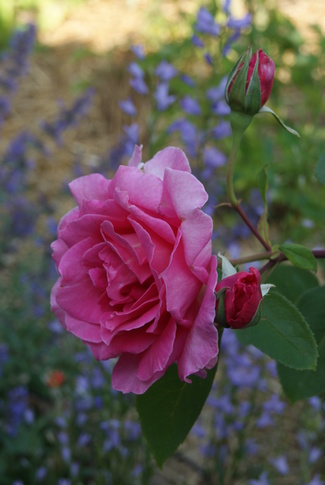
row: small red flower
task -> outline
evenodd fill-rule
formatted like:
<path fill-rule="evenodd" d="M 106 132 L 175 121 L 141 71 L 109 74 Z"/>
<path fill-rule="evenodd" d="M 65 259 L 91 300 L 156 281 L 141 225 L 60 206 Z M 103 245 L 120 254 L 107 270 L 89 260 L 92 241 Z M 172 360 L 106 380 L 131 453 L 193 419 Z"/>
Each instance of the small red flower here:
<path fill-rule="evenodd" d="M 62 386 L 62 385 L 65 381 L 65 374 L 61 371 L 57 370 L 53 370 L 47 375 L 46 382 L 49 387 L 53 388 L 57 388 Z"/>

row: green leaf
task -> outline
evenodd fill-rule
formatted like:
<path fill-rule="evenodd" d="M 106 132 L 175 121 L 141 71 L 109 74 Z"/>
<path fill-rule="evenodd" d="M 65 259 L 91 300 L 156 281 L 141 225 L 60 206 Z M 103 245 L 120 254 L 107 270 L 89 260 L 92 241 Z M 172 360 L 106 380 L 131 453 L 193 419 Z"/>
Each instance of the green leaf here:
<path fill-rule="evenodd" d="M 325 185 L 325 153 L 323 153 L 318 160 L 316 165 L 315 172 L 317 178 L 321 184 Z"/>
<path fill-rule="evenodd" d="M 295 244 L 280 244 L 279 248 L 292 264 L 293 264 L 297 267 L 308 270 L 317 271 L 317 263 L 316 259 L 312 253 L 309 249 L 301 245 Z"/>
<path fill-rule="evenodd" d="M 269 113 L 273 115 L 281 126 L 287 131 L 292 134 L 300 138 L 300 137 L 299 133 L 295 130 L 287 126 L 275 112 L 265 105 L 259 110 L 258 114 L 259 113 Z"/>
<path fill-rule="evenodd" d="M 200 414 L 204 404 L 210 392 L 215 375 L 217 366 L 207 372 L 207 377 L 203 379 L 197 376 L 191 376 L 191 384 L 183 382 L 179 378 L 176 365 L 172 365 L 167 371 L 164 376 L 150 387 L 145 394 L 137 396 L 136 402 L 137 408 L 140 418 L 142 429 L 157 463 L 161 467 L 164 461 L 175 452 L 177 448 L 184 440 Z"/>
<path fill-rule="evenodd" d="M 284 391 L 288 398 L 293 402 L 302 399 L 308 398 L 325 392 L 325 336 L 321 341 L 318 348 L 319 357 L 316 371 L 297 371 L 277 363 L 277 370 L 280 381 Z"/>
<path fill-rule="evenodd" d="M 297 304 L 299 309 L 309 323 L 312 330 L 319 345 L 318 348 L 319 357 L 316 371 L 296 371 L 280 364 L 278 364 L 277 368 L 280 381 L 285 393 L 291 401 L 302 399 L 325 392 L 325 307 L 324 303 L 325 297 L 325 286 L 311 288 L 302 294 Z"/>
<path fill-rule="evenodd" d="M 312 330 L 318 344 L 325 335 L 325 286 L 318 286 L 320 287 L 313 288 L 306 291 L 302 294 L 297 303 L 298 308 L 305 318 L 309 324 Z"/>
<path fill-rule="evenodd" d="M 284 296 L 293 303 L 296 303 L 302 293 L 309 289 L 319 286 L 318 280 L 314 274 L 309 271 L 286 264 L 281 264 L 275 268 L 271 275 L 267 280 L 267 283 L 275 284 L 276 291 Z"/>
<path fill-rule="evenodd" d="M 262 318 L 260 322 L 257 326 L 247 328 L 243 330 L 238 330 L 236 334 L 241 342 L 245 344 L 251 344 L 277 361 L 289 367 L 297 369 L 315 369 L 317 358 L 317 345 L 313 334 L 303 316 L 293 304 L 283 296 L 272 290 L 264 299 L 262 307 Z"/>

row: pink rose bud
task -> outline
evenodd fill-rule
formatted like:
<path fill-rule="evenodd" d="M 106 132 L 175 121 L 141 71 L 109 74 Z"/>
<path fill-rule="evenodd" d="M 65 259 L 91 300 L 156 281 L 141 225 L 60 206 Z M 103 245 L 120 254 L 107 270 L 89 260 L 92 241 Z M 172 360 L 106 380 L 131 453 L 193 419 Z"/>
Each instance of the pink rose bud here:
<path fill-rule="evenodd" d="M 251 47 L 239 60 L 229 76 L 226 88 L 226 100 L 232 110 L 252 115 L 256 114 L 269 99 L 272 89 L 275 71 L 275 66 L 273 60 L 269 57 L 260 49 L 251 56 Z"/>
<path fill-rule="evenodd" d="M 248 272 L 239 272 L 231 276 L 225 278 L 218 283 L 216 287 L 217 298 L 216 309 L 216 323 L 220 325 L 236 329 L 240 329 L 256 323 L 256 319 L 262 298 L 261 283 L 261 277 L 259 272 L 256 268 L 251 267 Z"/>

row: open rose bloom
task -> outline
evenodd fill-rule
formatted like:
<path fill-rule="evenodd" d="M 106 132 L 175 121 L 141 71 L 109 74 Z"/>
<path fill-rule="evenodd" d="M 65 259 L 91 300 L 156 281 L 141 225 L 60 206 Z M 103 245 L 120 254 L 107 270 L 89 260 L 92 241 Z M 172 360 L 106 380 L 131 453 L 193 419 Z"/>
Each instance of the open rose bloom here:
<path fill-rule="evenodd" d="M 119 358 L 113 370 L 112 381 L 114 388 L 126 392 L 143 393 L 162 376 L 170 365 L 176 362 L 180 379 L 189 382 L 188 375 L 198 374 L 204 377 L 205 371 L 215 365 L 218 352 L 218 334 L 213 322 L 215 317 L 216 257 L 211 254 L 212 219 L 200 210 L 208 198 L 203 186 L 191 173 L 187 158 L 179 148 L 165 148 L 145 164 L 141 164 L 141 148 L 136 147 L 128 166 L 120 166 L 111 181 L 98 173 L 78 178 L 69 185 L 78 206 L 62 218 L 58 230 L 58 238 L 52 245 L 54 258 L 60 275 L 51 293 L 52 309 L 65 328 L 86 343 L 96 358 L 100 360 Z"/>

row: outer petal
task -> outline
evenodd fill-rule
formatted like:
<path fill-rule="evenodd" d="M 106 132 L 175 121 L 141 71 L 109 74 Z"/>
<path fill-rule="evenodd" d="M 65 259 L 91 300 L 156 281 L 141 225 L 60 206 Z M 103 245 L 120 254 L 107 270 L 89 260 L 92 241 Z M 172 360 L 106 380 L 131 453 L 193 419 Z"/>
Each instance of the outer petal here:
<path fill-rule="evenodd" d="M 211 363 L 215 363 L 218 353 L 218 334 L 213 322 L 215 317 L 215 288 L 217 280 L 217 260 L 214 255 L 211 260 L 209 279 L 197 317 L 187 337 L 182 354 L 178 360 L 178 370 L 181 380 L 189 381 L 188 376 L 196 373 L 205 368 L 210 368 Z"/>
<path fill-rule="evenodd" d="M 95 173 L 77 178 L 68 185 L 74 197 L 79 205 L 84 199 L 89 200 L 98 200 L 105 201 L 108 196 L 108 188 L 111 182 L 111 181 L 106 179 L 105 177 L 100 174 Z"/>
<path fill-rule="evenodd" d="M 116 201 L 114 194 L 115 191 L 127 193 L 129 203 L 134 204 L 142 208 L 149 210 L 155 210 L 160 204 L 162 193 L 162 181 L 157 177 L 150 174 L 145 175 L 141 171 L 134 167 L 120 166 L 117 171 L 112 181 L 110 188 L 110 192 Z"/>
<path fill-rule="evenodd" d="M 120 357 L 113 370 L 112 377 L 112 384 L 115 389 L 127 393 L 132 392 L 136 394 L 142 394 L 156 381 L 164 374 L 165 370 L 152 375 L 148 381 L 141 381 L 137 376 L 137 371 L 141 355 L 135 355 L 127 353 L 123 353 Z"/>
<path fill-rule="evenodd" d="M 135 145 L 133 153 L 131 158 L 128 163 L 128 166 L 133 167 L 138 167 L 142 160 L 142 145 L 138 146 L 139 145 Z"/>
<path fill-rule="evenodd" d="M 208 198 L 208 196 L 202 184 L 190 173 L 178 171 L 167 168 L 165 171 L 164 184 L 164 194 L 170 201 L 176 213 L 180 219 L 188 217 L 194 209 L 203 207 Z"/>
<path fill-rule="evenodd" d="M 189 162 L 186 156 L 182 150 L 178 148 L 173 147 L 169 147 L 160 151 L 149 161 L 144 165 L 144 174 L 152 174 L 156 176 L 162 180 L 164 179 L 165 170 L 168 168 L 185 172 L 191 172 Z"/>

